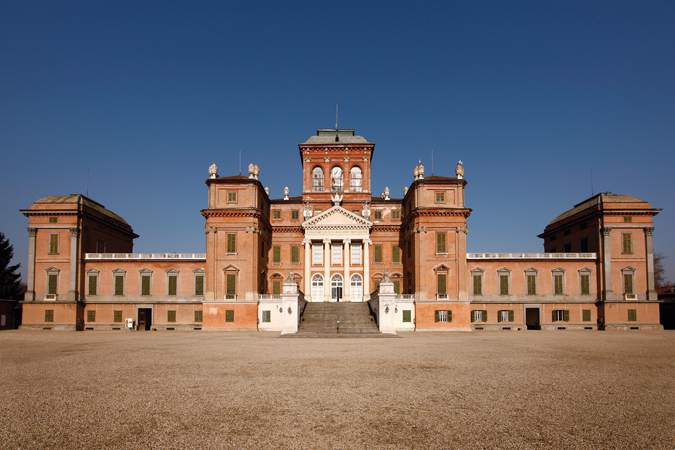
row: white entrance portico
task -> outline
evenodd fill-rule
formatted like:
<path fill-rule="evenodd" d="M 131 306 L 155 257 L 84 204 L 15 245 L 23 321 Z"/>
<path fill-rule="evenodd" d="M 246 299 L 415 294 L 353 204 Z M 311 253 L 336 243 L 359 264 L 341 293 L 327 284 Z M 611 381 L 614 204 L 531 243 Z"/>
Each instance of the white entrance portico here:
<path fill-rule="evenodd" d="M 335 206 L 303 222 L 305 254 L 304 279 L 305 283 L 304 290 L 309 301 L 367 301 L 369 281 L 370 277 L 368 251 L 369 239 L 372 223 L 358 214 L 353 213 L 338 205 Z"/>

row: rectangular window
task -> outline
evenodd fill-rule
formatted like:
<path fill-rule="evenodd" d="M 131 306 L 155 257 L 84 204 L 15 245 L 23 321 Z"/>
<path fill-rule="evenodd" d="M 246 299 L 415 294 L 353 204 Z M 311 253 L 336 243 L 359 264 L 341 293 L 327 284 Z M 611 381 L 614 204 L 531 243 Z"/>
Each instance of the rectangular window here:
<path fill-rule="evenodd" d="M 514 320 L 514 310 L 502 310 L 498 311 L 498 322 L 513 322 Z"/>
<path fill-rule="evenodd" d="M 229 254 L 236 253 L 236 234 L 227 234 L 227 253 Z"/>
<path fill-rule="evenodd" d="M 291 210 L 292 220 L 298 220 L 299 218 L 299 211 L 297 210 Z"/>
<path fill-rule="evenodd" d="M 49 217 L 49 223 L 56 223 L 58 222 L 58 218 L 56 217 Z"/>
<path fill-rule="evenodd" d="M 632 217 L 628 216 L 624 216 L 623 219 L 625 223 L 629 223 L 632 222 Z"/>
<path fill-rule="evenodd" d="M 49 243 L 49 254 L 58 254 L 59 252 L 59 235 L 57 234 L 50 234 L 49 237 L 50 238 Z"/>
<path fill-rule="evenodd" d="M 117 275 L 113 278 L 115 278 L 115 291 L 114 295 L 119 296 L 125 295 L 124 294 L 124 276 L 120 275 Z"/>
<path fill-rule="evenodd" d="M 563 283 L 563 275 L 554 275 L 554 294 L 557 295 L 562 295 L 564 294 Z"/>
<path fill-rule="evenodd" d="M 635 309 L 628 309 L 628 321 L 637 321 L 637 310 Z"/>
<path fill-rule="evenodd" d="M 480 275 L 473 275 L 473 294 L 476 295 L 483 295 L 482 292 L 482 276 Z"/>
<path fill-rule="evenodd" d="M 590 275 L 581 275 L 580 279 L 581 285 L 581 294 L 584 295 L 590 295 Z"/>
<path fill-rule="evenodd" d="M 273 219 L 277 220 L 280 219 L 281 219 L 281 211 L 279 210 L 274 210 L 273 213 Z"/>
<path fill-rule="evenodd" d="M 204 294 L 204 276 L 202 275 L 198 275 L 196 276 L 195 277 L 195 296 L 203 296 Z"/>
<path fill-rule="evenodd" d="M 173 296 L 177 295 L 177 278 L 179 278 L 175 275 L 170 275 L 168 278 L 168 295 Z"/>
<path fill-rule="evenodd" d="M 148 275 L 144 275 L 142 276 L 141 277 L 141 295 L 146 295 L 144 296 L 150 295 L 150 285 L 151 277 Z"/>
<path fill-rule="evenodd" d="M 402 322 L 406 323 L 410 323 L 412 321 L 411 318 L 411 310 L 403 310 L 402 313 Z"/>
<path fill-rule="evenodd" d="M 509 295 L 509 276 L 507 275 L 501 275 L 499 276 L 500 282 L 500 295 Z"/>
<path fill-rule="evenodd" d="M 571 253 L 572 249 L 571 243 L 566 243 L 568 244 L 564 244 L 564 253 Z"/>
<path fill-rule="evenodd" d="M 623 275 L 624 279 L 624 293 L 627 294 L 634 294 L 633 285 L 633 275 L 631 274 L 626 273 Z"/>
<path fill-rule="evenodd" d="M 175 323 L 176 321 L 176 311 L 174 310 L 169 310 L 171 311 L 167 311 L 167 321 L 170 323 Z"/>
<path fill-rule="evenodd" d="M 400 253 L 400 248 L 398 245 L 394 245 L 392 248 L 392 262 L 395 263 L 399 263 L 401 262 Z"/>
<path fill-rule="evenodd" d="M 93 296 L 97 295 L 97 279 L 98 277 L 94 275 L 90 275 L 89 277 L 88 275 L 88 295 Z"/>
<path fill-rule="evenodd" d="M 96 311 L 94 310 L 88 310 L 87 313 L 87 322 L 95 322 L 96 320 Z"/>
<path fill-rule="evenodd" d="M 273 249 L 273 263 L 280 263 L 281 261 L 280 246 L 274 246 Z"/>
<path fill-rule="evenodd" d="M 273 289 L 272 293 L 275 295 L 277 295 L 281 294 L 281 281 L 273 281 Z"/>
<path fill-rule="evenodd" d="M 436 203 L 445 203 L 445 193 L 443 192 L 437 192 L 436 195 Z"/>
<path fill-rule="evenodd" d="M 45 322 L 53 322 L 54 320 L 54 311 L 52 310 L 45 310 Z"/>
<path fill-rule="evenodd" d="M 436 234 L 436 242 L 437 246 L 436 253 L 445 253 L 447 252 L 446 247 L 446 234 L 444 233 L 440 233 L 440 232 Z"/>
<path fill-rule="evenodd" d="M 315 244 L 311 247 L 313 247 L 313 261 L 312 259 L 313 264 L 316 264 L 321 265 L 323 262 L 323 246 L 320 244 Z"/>
<path fill-rule="evenodd" d="M 296 245 L 291 247 L 291 263 L 299 263 L 299 246 Z"/>
<path fill-rule="evenodd" d="M 333 244 L 332 247 L 332 264 L 335 265 L 341 265 L 342 263 L 342 244 Z"/>
<path fill-rule="evenodd" d="M 226 322 L 234 322 L 234 310 L 226 310 Z"/>
<path fill-rule="evenodd" d="M 536 275 L 527 275 L 527 283 L 528 295 L 536 295 L 537 291 L 536 286 Z"/>
<path fill-rule="evenodd" d="M 633 253 L 632 246 L 632 233 L 623 233 L 622 236 L 622 253 L 625 254 L 631 254 Z"/>
<path fill-rule="evenodd" d="M 270 323 L 271 321 L 271 311 L 269 310 L 263 310 L 262 313 L 262 322 L 265 323 Z"/>
<path fill-rule="evenodd" d="M 569 310 L 553 310 L 552 313 L 552 318 L 553 322 L 559 322 L 563 321 L 565 322 L 569 322 Z"/>
<path fill-rule="evenodd" d="M 382 246 L 380 245 L 376 245 L 378 246 L 374 246 L 374 262 L 377 263 L 381 263 L 382 261 Z"/>
<path fill-rule="evenodd" d="M 447 288 L 446 290 L 447 282 L 447 275 L 443 273 L 439 273 L 438 275 L 437 273 L 437 294 L 440 295 L 447 295 Z"/>
<path fill-rule="evenodd" d="M 202 323 L 203 321 L 203 311 L 201 310 L 195 310 L 194 313 L 194 322 L 198 323 Z"/>
<path fill-rule="evenodd" d="M 589 242 L 587 236 L 586 238 L 582 238 L 580 241 L 580 251 L 581 253 L 585 253 L 589 252 Z"/>
<path fill-rule="evenodd" d="M 487 322 L 487 310 L 472 310 L 471 313 L 471 321 L 474 322 Z"/>
<path fill-rule="evenodd" d="M 352 265 L 361 264 L 361 246 L 359 245 L 354 245 L 352 246 L 351 247 L 351 263 Z"/>
<path fill-rule="evenodd" d="M 234 274 L 227 274 L 226 277 L 226 295 L 231 296 L 236 295 L 236 275 Z"/>
<path fill-rule="evenodd" d="M 382 218 L 382 211 L 381 211 L 377 210 L 379 211 L 374 211 L 374 219 L 377 220 L 381 220 Z"/>
<path fill-rule="evenodd" d="M 56 295 L 57 293 L 58 279 L 58 275 L 54 274 L 49 274 L 48 277 L 48 290 L 47 294 L 52 295 Z"/>
<path fill-rule="evenodd" d="M 114 318 L 113 318 L 115 323 L 119 323 L 123 322 L 122 315 L 123 314 L 122 310 L 115 310 L 114 313 Z"/>
<path fill-rule="evenodd" d="M 450 310 L 436 310 L 435 313 L 435 322 L 451 322 L 452 320 L 452 311 Z"/>
<path fill-rule="evenodd" d="M 400 294 L 400 281 L 393 281 L 394 285 L 394 290 L 396 294 Z"/>
<path fill-rule="evenodd" d="M 392 213 L 392 219 L 395 220 L 400 220 L 400 211 L 396 210 L 393 210 Z"/>
<path fill-rule="evenodd" d="M 235 192 L 228 192 L 228 202 L 232 202 L 236 203 L 237 201 L 237 193 Z"/>
<path fill-rule="evenodd" d="M 582 310 L 582 320 L 587 322 L 591 321 L 591 310 Z"/>

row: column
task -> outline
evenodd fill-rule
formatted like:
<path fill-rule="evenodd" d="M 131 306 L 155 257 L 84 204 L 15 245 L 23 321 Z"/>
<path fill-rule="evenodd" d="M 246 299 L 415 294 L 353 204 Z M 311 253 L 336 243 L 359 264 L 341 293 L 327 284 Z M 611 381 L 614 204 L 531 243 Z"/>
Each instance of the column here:
<path fill-rule="evenodd" d="M 312 302 L 315 299 L 311 299 L 311 255 L 312 249 L 310 240 L 304 240 L 303 242 L 305 250 L 304 267 L 304 275 L 305 285 L 304 289 L 305 297 L 310 299 Z"/>
<path fill-rule="evenodd" d="M 648 300 L 657 300 L 658 298 L 655 288 L 654 266 L 653 255 L 653 227 L 648 227 L 644 229 L 645 233 L 646 245 L 647 271 L 647 290 L 648 288 L 647 297 Z"/>
<path fill-rule="evenodd" d="M 603 300 L 608 300 L 613 294 L 611 279 L 611 249 L 610 236 L 611 228 L 605 228 L 607 227 L 601 229 L 602 239 L 603 244 L 602 249 L 603 253 L 602 256 L 602 260 L 604 284 L 604 296 Z"/>
<path fill-rule="evenodd" d="M 70 230 L 71 239 L 70 254 L 70 263 L 69 290 L 66 298 L 70 301 L 78 301 L 77 282 L 78 256 L 79 228 L 73 226 Z"/>
<path fill-rule="evenodd" d="M 330 245 L 331 241 L 328 237 L 323 240 L 324 246 L 324 301 L 330 301 L 330 262 L 331 264 Z"/>
<path fill-rule="evenodd" d="M 364 272 L 363 289 L 364 301 L 370 300 L 370 273 L 369 250 L 369 245 L 371 241 L 367 239 L 364 239 L 363 244 L 363 260 Z"/>
<path fill-rule="evenodd" d="M 27 277 L 27 290 L 24 297 L 24 301 L 35 301 L 35 293 L 34 289 L 35 279 L 35 260 L 36 242 L 36 238 L 37 228 L 28 228 L 29 236 L 28 266 L 27 269 L 28 270 Z"/>
<path fill-rule="evenodd" d="M 343 294 L 345 301 L 351 301 L 351 294 L 350 289 L 351 285 L 350 280 L 350 249 L 351 239 L 344 239 L 343 243 L 344 245 L 343 255 L 344 273 Z"/>

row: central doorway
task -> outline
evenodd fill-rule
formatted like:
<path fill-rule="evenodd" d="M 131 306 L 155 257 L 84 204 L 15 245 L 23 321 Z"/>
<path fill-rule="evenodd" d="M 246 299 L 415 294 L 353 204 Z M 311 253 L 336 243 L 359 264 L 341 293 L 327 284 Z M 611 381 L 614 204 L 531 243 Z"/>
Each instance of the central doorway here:
<path fill-rule="evenodd" d="M 137 330 L 150 330 L 152 323 L 152 308 L 138 308 L 138 313 Z"/>
<path fill-rule="evenodd" d="M 535 308 L 525 307 L 526 324 L 527 330 L 541 330 L 540 319 L 540 312 L 539 308 Z"/>
<path fill-rule="evenodd" d="M 344 301 L 343 296 L 343 278 L 338 274 L 334 274 L 331 279 L 331 301 L 339 302 L 340 300 Z"/>

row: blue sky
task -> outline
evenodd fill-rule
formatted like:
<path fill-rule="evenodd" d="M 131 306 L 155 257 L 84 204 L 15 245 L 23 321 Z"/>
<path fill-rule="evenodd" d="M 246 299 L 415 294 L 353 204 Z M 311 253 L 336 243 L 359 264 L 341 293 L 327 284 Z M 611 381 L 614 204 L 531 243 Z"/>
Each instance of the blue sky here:
<path fill-rule="evenodd" d="M 206 207 L 208 166 L 215 162 L 221 175 L 238 174 L 240 148 L 244 171 L 250 162 L 260 165 L 262 183 L 271 188 L 273 198 L 281 197 L 286 184 L 294 196 L 301 193 L 301 165 L 297 145 L 320 129 L 335 126 L 335 104 L 339 104 L 339 124 L 376 143 L 372 182 L 375 196 L 388 186 L 396 197 L 413 182 L 413 169 L 420 158 L 431 174 L 431 149 L 434 148 L 433 173 L 452 177 L 457 160 L 464 160 L 467 181 L 466 204 L 474 210 L 469 220 L 468 249 L 474 252 L 543 252 L 542 241 L 536 237 L 553 218 L 594 193 L 606 191 L 637 196 L 664 210 L 655 219 L 655 247 L 666 256 L 667 275 L 675 280 L 675 203 L 672 176 L 675 158 L 675 1 L 457 2 L 272 2 L 84 1 L 36 2 L 24 0 L 0 3 L 0 230 L 10 239 L 24 271 L 27 258 L 27 220 L 18 210 L 45 196 L 86 192 L 89 171 L 89 196 L 125 218 L 139 235 L 135 252 L 202 252 L 206 248 L 200 209 Z"/>

